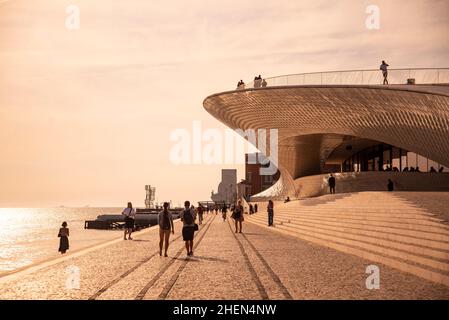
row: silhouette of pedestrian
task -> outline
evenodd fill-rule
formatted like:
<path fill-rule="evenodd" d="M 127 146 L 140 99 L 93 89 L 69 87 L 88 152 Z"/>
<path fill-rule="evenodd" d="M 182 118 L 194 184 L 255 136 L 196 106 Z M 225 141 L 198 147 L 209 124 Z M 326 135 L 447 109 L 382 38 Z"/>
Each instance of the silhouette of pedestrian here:
<path fill-rule="evenodd" d="M 330 192 L 330 194 L 335 194 L 335 190 L 336 182 L 335 178 L 331 173 L 328 179 L 328 183 Z"/>
<path fill-rule="evenodd" d="M 236 206 L 235 205 L 234 210 L 231 216 L 235 223 L 235 233 L 242 233 L 242 223 L 244 220 L 244 215 L 243 217 L 244 212 L 244 209 L 242 205 L 241 200 L 238 200 L 238 202 Z"/>
<path fill-rule="evenodd" d="M 174 229 L 172 213 L 168 210 L 169 206 L 169 202 L 164 202 L 163 207 L 163 211 L 159 212 L 158 216 L 159 234 L 160 235 L 159 248 L 160 248 L 159 255 L 162 256 L 162 252 L 164 243 L 165 243 L 165 257 L 169 256 L 167 253 L 169 244 L 170 232 L 174 234 Z"/>
<path fill-rule="evenodd" d="M 196 217 L 195 212 L 190 206 L 190 202 L 185 200 L 184 206 L 184 210 L 180 213 L 180 218 L 183 223 L 182 235 L 185 242 L 186 252 L 187 250 L 187 256 L 193 256 L 193 246 L 194 234 L 196 227 L 195 221 Z"/>
<path fill-rule="evenodd" d="M 272 200 L 269 200 L 267 207 L 268 217 L 268 226 L 273 226 L 274 210 L 274 205 Z"/>
<path fill-rule="evenodd" d="M 388 85 L 388 78 L 387 80 L 388 74 L 388 70 L 386 69 L 390 66 L 384 61 L 382 61 L 382 64 L 380 66 L 380 70 L 382 71 L 383 77 L 383 85 Z"/>
<path fill-rule="evenodd" d="M 394 189 L 394 184 L 392 180 L 390 179 L 388 179 L 388 182 L 387 187 L 388 191 L 392 192 Z"/>
<path fill-rule="evenodd" d="M 132 203 L 128 201 L 127 207 L 123 210 L 122 215 L 125 215 L 125 219 L 124 240 L 132 240 L 131 235 L 134 229 L 135 220 L 136 216 L 136 212 L 134 208 L 132 207 Z M 126 237 L 128 233 L 128 238 L 126 238 Z"/>
<path fill-rule="evenodd" d="M 64 221 L 62 224 L 62 228 L 60 228 L 58 235 L 58 236 L 60 239 L 59 253 L 60 252 L 62 253 L 60 254 L 65 254 L 66 252 L 69 248 L 69 239 L 68 241 L 69 233 L 69 228 L 67 228 L 67 222 Z"/>

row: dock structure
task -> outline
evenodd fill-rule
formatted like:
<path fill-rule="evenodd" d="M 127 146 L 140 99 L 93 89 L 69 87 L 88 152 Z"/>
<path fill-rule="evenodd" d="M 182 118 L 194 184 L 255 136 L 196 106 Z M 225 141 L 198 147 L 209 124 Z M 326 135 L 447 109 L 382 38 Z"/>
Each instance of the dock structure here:
<path fill-rule="evenodd" d="M 125 222 L 124 215 L 118 214 L 105 214 L 103 215 L 99 215 L 96 220 L 91 220 L 85 221 L 84 229 L 95 229 L 106 230 L 123 229 Z M 137 212 L 135 222 L 135 230 L 139 230 L 150 227 L 158 223 L 158 219 L 157 214 L 161 209 L 157 209 L 136 209 Z M 174 219 L 178 219 L 181 208 L 176 208 L 171 210 Z"/>

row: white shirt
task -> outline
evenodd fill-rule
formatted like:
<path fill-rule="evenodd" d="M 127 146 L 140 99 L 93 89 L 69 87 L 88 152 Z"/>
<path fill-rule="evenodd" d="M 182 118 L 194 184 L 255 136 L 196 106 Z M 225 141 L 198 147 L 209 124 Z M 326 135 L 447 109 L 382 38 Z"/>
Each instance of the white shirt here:
<path fill-rule="evenodd" d="M 125 208 L 122 213 L 122 214 L 127 216 L 133 219 L 135 219 L 136 215 L 136 212 L 134 208 Z"/>

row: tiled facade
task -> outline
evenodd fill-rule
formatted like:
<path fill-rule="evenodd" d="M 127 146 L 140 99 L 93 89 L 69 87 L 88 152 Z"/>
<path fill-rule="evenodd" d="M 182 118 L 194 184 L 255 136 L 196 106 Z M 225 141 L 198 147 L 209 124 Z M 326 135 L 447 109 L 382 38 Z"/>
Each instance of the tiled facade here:
<path fill-rule="evenodd" d="M 224 92 L 210 96 L 203 101 L 205 109 L 223 123 L 234 129 L 278 129 L 279 137 L 279 167 L 281 178 L 275 186 L 268 193 L 279 196 L 298 193 L 293 182 L 299 178 L 322 173 L 322 165 L 333 151 L 348 138 L 362 138 L 384 143 L 411 151 L 433 160 L 444 166 L 449 167 L 449 86 L 440 85 L 436 86 L 407 85 L 381 86 L 371 85 L 349 86 L 349 85 L 323 86 L 292 86 L 272 87 Z"/>

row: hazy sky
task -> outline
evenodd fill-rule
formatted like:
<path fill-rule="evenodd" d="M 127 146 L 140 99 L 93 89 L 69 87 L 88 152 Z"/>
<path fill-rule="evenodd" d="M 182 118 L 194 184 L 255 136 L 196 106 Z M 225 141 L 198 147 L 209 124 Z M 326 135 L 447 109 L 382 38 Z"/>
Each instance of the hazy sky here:
<path fill-rule="evenodd" d="M 169 154 L 173 144 L 169 139 L 171 132 L 179 127 L 191 130 L 193 120 L 200 120 L 203 128 L 226 129 L 203 109 L 202 100 L 212 93 L 233 89 L 239 79 L 250 80 L 259 73 L 266 77 L 291 73 L 347 69 L 377 68 L 383 58 L 393 67 L 449 67 L 449 1 L 390 0 L 374 1 L 303 1 L 229 1 L 71 0 L 0 0 L 0 207 L 21 206 L 26 207 L 63 205 L 120 206 L 131 200 L 138 206 L 143 206 L 145 184 L 156 185 L 158 201 L 207 200 L 220 179 L 222 165 L 175 165 L 170 162 Z M 380 7 L 380 30 L 368 30 L 365 25 L 367 6 L 375 4 Z M 66 29 L 66 7 L 72 3 L 80 8 L 80 30 Z M 240 177 L 244 175 L 242 165 L 229 165 L 228 168 L 238 168 Z"/>

